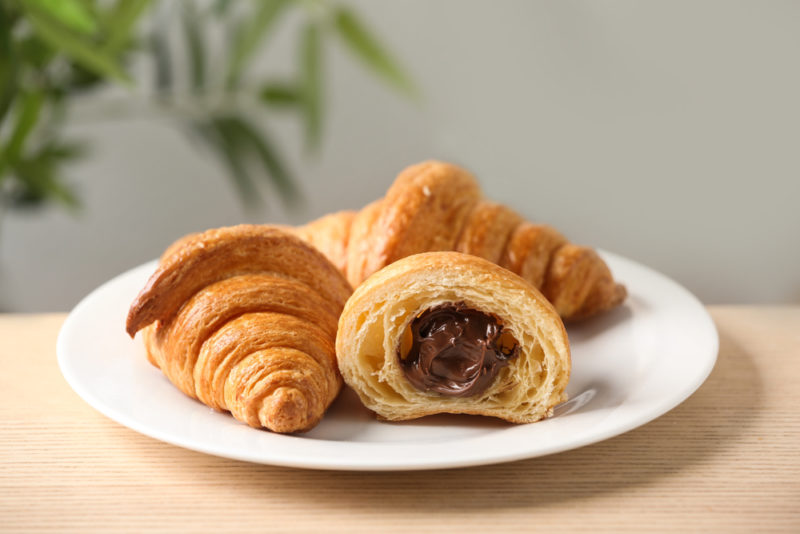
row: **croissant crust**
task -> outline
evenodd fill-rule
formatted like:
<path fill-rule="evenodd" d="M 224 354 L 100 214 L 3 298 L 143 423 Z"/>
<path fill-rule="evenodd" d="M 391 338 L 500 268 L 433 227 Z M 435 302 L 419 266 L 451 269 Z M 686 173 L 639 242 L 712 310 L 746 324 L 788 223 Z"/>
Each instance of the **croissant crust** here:
<path fill-rule="evenodd" d="M 141 330 L 148 357 L 183 392 L 218 410 L 229 410 L 236 418 L 254 427 L 262 427 L 278 432 L 297 432 L 311 429 L 319 420 L 341 388 L 334 347 L 338 317 L 352 289 L 341 273 L 319 252 L 296 237 L 278 228 L 266 226 L 242 225 L 211 230 L 183 238 L 166 250 L 157 269 L 130 307 L 126 330 L 132 335 Z"/>
<path fill-rule="evenodd" d="M 356 287 L 372 274 L 395 261 L 414 254 L 433 251 L 457 251 L 481 257 L 508 269 L 521 276 L 544 294 L 554 305 L 563 319 L 577 319 L 592 316 L 621 304 L 626 296 L 625 287 L 615 282 L 607 265 L 593 249 L 573 244 L 552 227 L 528 222 L 510 208 L 484 199 L 476 179 L 462 168 L 447 163 L 429 161 L 409 167 L 401 172 L 384 197 L 368 205 L 357 213 L 347 212 L 324 217 L 298 229 L 298 234 L 325 253 L 346 275 L 352 286 Z"/>

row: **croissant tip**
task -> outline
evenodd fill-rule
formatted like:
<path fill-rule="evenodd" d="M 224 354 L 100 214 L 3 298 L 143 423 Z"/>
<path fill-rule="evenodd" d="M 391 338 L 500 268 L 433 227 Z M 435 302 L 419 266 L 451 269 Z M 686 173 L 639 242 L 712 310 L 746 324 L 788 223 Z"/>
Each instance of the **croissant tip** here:
<path fill-rule="evenodd" d="M 260 423 L 271 431 L 279 433 L 291 433 L 304 431 L 312 426 L 308 421 L 308 403 L 302 392 L 294 388 L 281 387 L 266 399 L 259 414 Z"/>
<path fill-rule="evenodd" d="M 133 310 L 128 314 L 126 321 L 125 329 L 127 334 L 132 338 L 133 338 L 138 330 L 137 326 L 135 324 L 131 313 Z"/>
<path fill-rule="evenodd" d="M 142 304 L 141 299 L 137 297 L 137 298 L 129 309 L 126 319 L 125 328 L 127 334 L 133 339 L 135 335 L 142 327 L 142 317 L 141 313 L 142 309 Z"/>

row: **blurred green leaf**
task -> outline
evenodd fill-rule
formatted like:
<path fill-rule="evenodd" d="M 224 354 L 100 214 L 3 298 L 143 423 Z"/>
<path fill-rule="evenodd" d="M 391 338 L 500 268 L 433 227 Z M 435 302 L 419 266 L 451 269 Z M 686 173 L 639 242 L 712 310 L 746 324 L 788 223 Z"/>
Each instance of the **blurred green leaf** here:
<path fill-rule="evenodd" d="M 198 92 L 204 87 L 206 78 L 206 72 L 205 67 L 206 63 L 204 42 L 201 33 L 198 20 L 198 14 L 194 2 L 185 2 L 183 5 L 182 16 L 182 20 L 189 58 L 191 86 L 194 91 Z"/>
<path fill-rule="evenodd" d="M 12 105 L 17 92 L 15 80 L 13 76 L 8 76 L 7 78 L 3 78 L 0 82 L 2 85 L 0 88 L 0 125 L 2 124 L 5 117 Z M 5 69 L 6 65 L 0 65 L 0 69 Z M 8 69 L 13 71 L 15 67 L 13 65 Z"/>
<path fill-rule="evenodd" d="M 37 69 L 44 69 L 56 54 L 56 51 L 41 40 L 36 34 L 28 36 L 18 43 L 19 54 L 26 64 Z"/>
<path fill-rule="evenodd" d="M 213 13 L 218 17 L 225 16 L 230 8 L 231 2 L 230 0 L 216 0 L 213 5 L 212 8 Z"/>
<path fill-rule="evenodd" d="M 231 117 L 226 119 L 227 125 L 241 147 L 251 149 L 261 164 L 266 174 L 277 188 L 284 200 L 295 203 L 299 198 L 299 194 L 286 165 L 281 161 L 278 151 L 274 147 L 272 142 L 263 131 L 258 129 L 243 117 Z"/>
<path fill-rule="evenodd" d="M 126 83 L 130 83 L 130 79 L 114 59 L 101 50 L 91 40 L 85 40 L 54 23 L 47 18 L 30 11 L 28 18 L 32 25 L 35 32 L 43 41 L 56 50 L 63 53 L 80 65 L 102 76 L 107 77 Z"/>
<path fill-rule="evenodd" d="M 63 25 L 65 29 L 71 30 L 86 35 L 90 35 L 96 32 L 97 28 L 96 22 L 91 12 L 81 0 L 25 0 L 20 4 L 32 14 L 35 9 L 36 14 L 47 17 Z"/>
<path fill-rule="evenodd" d="M 256 187 L 244 163 L 244 155 L 241 145 L 237 142 L 236 135 L 230 126 L 226 118 L 217 118 L 207 121 L 196 121 L 192 126 L 193 131 L 214 149 L 218 151 L 230 173 L 239 196 L 245 206 L 251 208 L 259 204 L 261 200 Z"/>
<path fill-rule="evenodd" d="M 232 176 L 238 194 L 247 207 L 251 208 L 261 203 L 262 199 L 255 184 L 253 175 L 248 168 L 247 162 L 255 159 L 262 168 L 263 174 L 269 178 L 284 200 L 291 203 L 297 202 L 300 196 L 290 173 L 270 139 L 264 133 L 243 117 L 238 115 L 230 115 L 194 123 L 193 131 L 219 154 Z"/>
<path fill-rule="evenodd" d="M 171 58 L 169 48 L 166 40 L 162 32 L 157 29 L 150 34 L 149 45 L 153 55 L 155 72 L 155 80 L 156 88 L 161 92 L 168 90 L 172 85 L 172 77 Z"/>
<path fill-rule="evenodd" d="M 11 39 L 11 31 L 0 31 L 0 125 L 2 125 L 5 116 L 12 104 L 17 90 L 17 81 L 19 61 Z M 4 6 L 0 3 L 0 28 L 11 28 L 11 20 L 7 13 Z"/>
<path fill-rule="evenodd" d="M 376 73 L 393 86 L 411 96 L 416 97 L 418 93 L 417 89 L 399 65 L 369 31 L 363 23 L 353 11 L 341 5 L 334 10 L 334 25 L 341 38 L 354 54 Z"/>
<path fill-rule="evenodd" d="M 15 169 L 18 179 L 10 191 L 10 202 L 17 207 L 31 207 L 39 205 L 49 199 L 57 200 L 65 206 L 74 209 L 78 207 L 79 203 L 74 193 L 57 179 L 55 173 L 55 166 L 51 159 L 39 155 L 18 162 Z"/>
<path fill-rule="evenodd" d="M 109 11 L 103 20 L 103 27 L 106 38 L 104 45 L 104 50 L 108 53 L 113 56 L 119 53 L 131 39 L 135 25 L 152 0 L 118 0 Z"/>
<path fill-rule="evenodd" d="M 44 95 L 40 92 L 31 92 L 22 95 L 17 101 L 16 112 L 16 122 L 7 142 L 0 153 L 0 179 L 1 181 L 5 171 L 10 167 L 14 167 L 20 160 L 22 155 L 24 143 L 38 120 L 44 100 Z"/>
<path fill-rule="evenodd" d="M 51 142 L 46 144 L 34 153 L 15 162 L 13 170 L 14 180 L 10 182 L 3 192 L 5 200 L 17 208 L 29 208 L 38 206 L 49 200 L 56 200 L 66 207 L 73 209 L 79 208 L 79 203 L 73 191 L 60 180 L 57 173 L 60 164 L 67 160 L 73 159 L 83 153 L 82 146 L 75 144 Z"/>
<path fill-rule="evenodd" d="M 259 94 L 260 99 L 266 104 L 276 108 L 288 108 L 296 106 L 300 104 L 302 100 L 301 92 L 295 84 L 275 82 L 271 82 L 263 86 Z"/>
<path fill-rule="evenodd" d="M 96 72 L 86 69 L 82 65 L 75 63 L 70 63 L 70 75 L 69 80 L 65 82 L 64 92 L 70 94 L 76 94 L 82 91 L 85 91 L 98 86 L 107 80 L 103 77 L 99 76 Z"/>
<path fill-rule="evenodd" d="M 307 148 L 314 150 L 318 149 L 321 135 L 322 115 L 322 51 L 319 25 L 315 21 L 311 21 L 305 27 L 301 37 L 301 62 L 302 98 Z"/>
<path fill-rule="evenodd" d="M 60 142 L 52 141 L 43 147 L 38 156 L 43 157 L 52 160 L 62 162 L 77 159 L 84 156 L 88 151 L 88 146 L 84 143 L 72 141 L 73 142 L 62 141 Z"/>
<path fill-rule="evenodd" d="M 256 4 L 256 12 L 249 17 L 235 33 L 232 53 L 226 78 L 226 84 L 229 89 L 237 86 L 244 68 L 247 62 L 257 49 L 273 24 L 286 7 L 290 4 L 290 0 L 262 0 Z"/>

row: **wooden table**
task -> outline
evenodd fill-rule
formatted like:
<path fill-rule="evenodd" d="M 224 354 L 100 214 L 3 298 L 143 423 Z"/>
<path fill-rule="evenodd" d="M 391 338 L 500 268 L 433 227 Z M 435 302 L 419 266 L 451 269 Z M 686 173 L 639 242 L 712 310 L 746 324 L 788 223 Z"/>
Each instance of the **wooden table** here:
<path fill-rule="evenodd" d="M 718 364 L 706 383 L 682 405 L 651 423 L 616 438 L 566 453 L 506 464 L 464 469 L 421 472 L 375 473 L 314 471 L 257 465 L 213 457 L 158 442 L 112 422 L 85 404 L 65 383 L 56 365 L 55 338 L 66 315 L 0 315 L 0 531 L 198 531 L 423 532 L 434 530 L 511 532 L 532 530 L 563 531 L 800 532 L 800 307 L 711 307 L 722 340 Z"/>

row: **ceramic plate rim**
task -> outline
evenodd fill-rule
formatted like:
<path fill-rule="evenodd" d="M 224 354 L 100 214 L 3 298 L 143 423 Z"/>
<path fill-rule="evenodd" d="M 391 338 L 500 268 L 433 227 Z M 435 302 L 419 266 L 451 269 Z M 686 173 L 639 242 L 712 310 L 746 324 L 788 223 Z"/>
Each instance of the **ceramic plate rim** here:
<path fill-rule="evenodd" d="M 513 447 L 507 451 L 493 450 L 491 454 L 476 454 L 473 446 L 471 454 L 426 457 L 403 452 L 419 453 L 431 449 L 429 445 L 409 443 L 377 443 L 319 440 L 305 440 L 318 444 L 311 451 L 320 446 L 336 448 L 333 444 L 344 444 L 355 453 L 343 459 L 333 454 L 311 455 L 301 441 L 295 441 L 291 454 L 285 450 L 264 452 L 223 446 L 210 442 L 198 441 L 187 436 L 163 431 L 135 418 L 125 411 L 102 400 L 76 369 L 76 350 L 71 344 L 76 333 L 80 331 L 81 322 L 97 303 L 125 278 L 139 271 L 151 270 L 155 264 L 155 259 L 118 275 L 95 289 L 82 299 L 67 317 L 59 333 L 56 347 L 59 367 L 68 384 L 88 404 L 107 417 L 131 429 L 155 439 L 188 449 L 212 455 L 250 462 L 291 467 L 337 470 L 389 471 L 451 468 L 500 463 L 557 453 L 589 445 L 625 433 L 657 418 L 679 405 L 700 387 L 710 374 L 717 360 L 719 340 L 715 325 L 700 301 L 685 288 L 666 276 L 637 262 L 600 249 L 600 253 L 613 270 L 632 270 L 669 289 L 674 299 L 680 303 L 684 312 L 691 313 L 704 337 L 702 359 L 689 376 L 669 395 L 617 423 L 593 432 L 567 436 L 546 446 L 532 447 Z M 479 445 L 492 442 L 484 437 L 472 437 L 465 440 Z M 283 440 L 304 440 L 302 436 L 283 436 L 265 433 Z M 504 431 L 510 435 L 531 425 L 518 425 Z M 555 421 L 552 419 L 532 425 L 544 425 Z"/>

